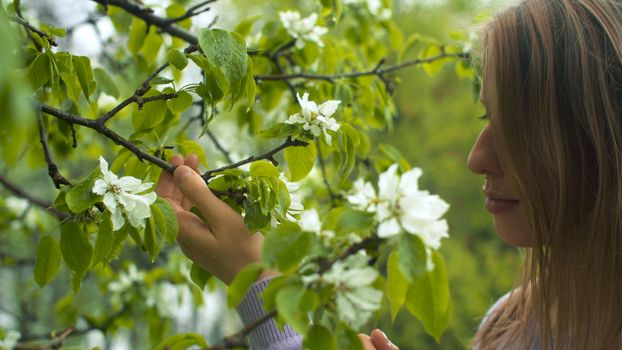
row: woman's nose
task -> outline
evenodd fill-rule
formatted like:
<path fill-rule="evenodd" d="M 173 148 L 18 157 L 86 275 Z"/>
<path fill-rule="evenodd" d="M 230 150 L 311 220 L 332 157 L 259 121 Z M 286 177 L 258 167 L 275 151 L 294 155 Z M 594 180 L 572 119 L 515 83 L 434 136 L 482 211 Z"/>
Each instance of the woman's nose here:
<path fill-rule="evenodd" d="M 488 125 L 482 129 L 474 144 L 467 160 L 467 166 L 474 174 L 485 175 L 499 176 L 503 174 L 497 155 L 491 128 L 490 125 Z"/>

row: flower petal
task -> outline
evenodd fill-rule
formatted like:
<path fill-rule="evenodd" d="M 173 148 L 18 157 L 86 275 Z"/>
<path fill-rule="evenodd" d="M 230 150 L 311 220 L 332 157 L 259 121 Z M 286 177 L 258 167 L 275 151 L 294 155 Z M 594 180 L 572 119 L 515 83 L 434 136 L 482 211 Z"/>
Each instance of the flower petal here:
<path fill-rule="evenodd" d="M 394 202 L 398 200 L 399 181 L 399 177 L 397 174 L 397 164 L 392 164 L 386 171 L 380 174 L 378 183 L 379 191 L 379 197 L 389 200 L 390 202 Z"/>
<path fill-rule="evenodd" d="M 114 183 L 116 185 L 123 191 L 130 192 L 136 192 L 136 190 L 140 187 L 142 183 L 141 180 L 131 176 L 123 176 Z"/>
<path fill-rule="evenodd" d="M 92 187 L 92 192 L 99 195 L 104 195 L 107 191 L 108 193 L 109 185 L 105 180 L 101 179 L 97 179 L 94 184 L 93 189 Z"/>
<path fill-rule="evenodd" d="M 124 226 L 125 222 L 124 218 L 123 218 L 121 209 L 117 207 L 113 210 L 111 210 L 112 215 L 111 216 L 112 221 L 113 225 L 113 231 L 116 231 L 120 229 Z"/>
<path fill-rule="evenodd" d="M 118 206 L 117 198 L 114 194 L 110 192 L 106 192 L 103 199 L 103 202 L 107 209 L 111 211 L 115 210 Z"/>
<path fill-rule="evenodd" d="M 402 193 L 406 196 L 419 192 L 418 185 L 418 180 L 422 173 L 422 169 L 416 167 L 402 174 L 400 178 L 400 182 L 399 187 Z"/>
<path fill-rule="evenodd" d="M 336 100 L 330 100 L 323 103 L 319 106 L 319 113 L 325 117 L 329 117 L 333 114 L 334 114 L 336 110 L 341 102 L 342 101 Z"/>
<path fill-rule="evenodd" d="M 383 221 L 378 227 L 378 237 L 382 238 L 386 238 L 392 236 L 397 235 L 401 230 L 400 226 L 398 222 L 395 218 L 385 221 Z"/>

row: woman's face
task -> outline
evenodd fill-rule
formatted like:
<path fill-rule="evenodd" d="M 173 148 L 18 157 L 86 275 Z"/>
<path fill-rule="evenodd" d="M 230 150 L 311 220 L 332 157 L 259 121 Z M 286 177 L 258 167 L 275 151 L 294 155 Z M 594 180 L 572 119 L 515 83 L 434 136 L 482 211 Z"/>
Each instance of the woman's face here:
<path fill-rule="evenodd" d="M 504 172 L 499 162 L 490 123 L 482 129 L 473 146 L 467 161 L 468 168 L 475 174 L 484 175 L 484 182 L 483 189 L 485 197 L 484 205 L 492 215 L 497 234 L 508 244 L 519 247 L 532 247 L 532 240 L 527 220 L 520 203 L 509 184 L 509 180 L 504 176 Z"/>

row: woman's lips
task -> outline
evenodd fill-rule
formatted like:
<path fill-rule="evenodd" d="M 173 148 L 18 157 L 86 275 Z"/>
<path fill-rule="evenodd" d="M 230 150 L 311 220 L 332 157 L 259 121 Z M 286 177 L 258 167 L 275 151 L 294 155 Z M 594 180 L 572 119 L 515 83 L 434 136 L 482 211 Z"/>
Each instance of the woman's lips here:
<path fill-rule="evenodd" d="M 507 198 L 500 198 L 496 196 L 492 196 L 486 193 L 485 198 L 485 206 L 487 210 L 493 214 L 500 214 L 505 212 L 511 209 L 516 206 L 519 202 L 518 200 Z"/>

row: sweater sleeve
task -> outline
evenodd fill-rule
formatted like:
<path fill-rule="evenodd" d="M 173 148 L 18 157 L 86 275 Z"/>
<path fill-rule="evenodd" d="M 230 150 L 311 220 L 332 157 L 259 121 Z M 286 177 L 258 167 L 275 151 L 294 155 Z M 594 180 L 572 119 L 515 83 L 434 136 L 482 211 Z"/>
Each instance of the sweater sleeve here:
<path fill-rule="evenodd" d="M 281 331 L 274 320 L 270 319 L 259 326 L 249 333 L 248 338 L 251 349 L 256 350 L 298 350 L 302 348 L 302 336 L 296 332 L 287 325 L 285 325 L 283 331 Z M 237 311 L 243 323 L 246 325 L 250 324 L 266 314 L 260 294 L 270 283 L 270 279 L 264 279 L 254 284 L 249 290 L 243 301 L 237 306 Z"/>

